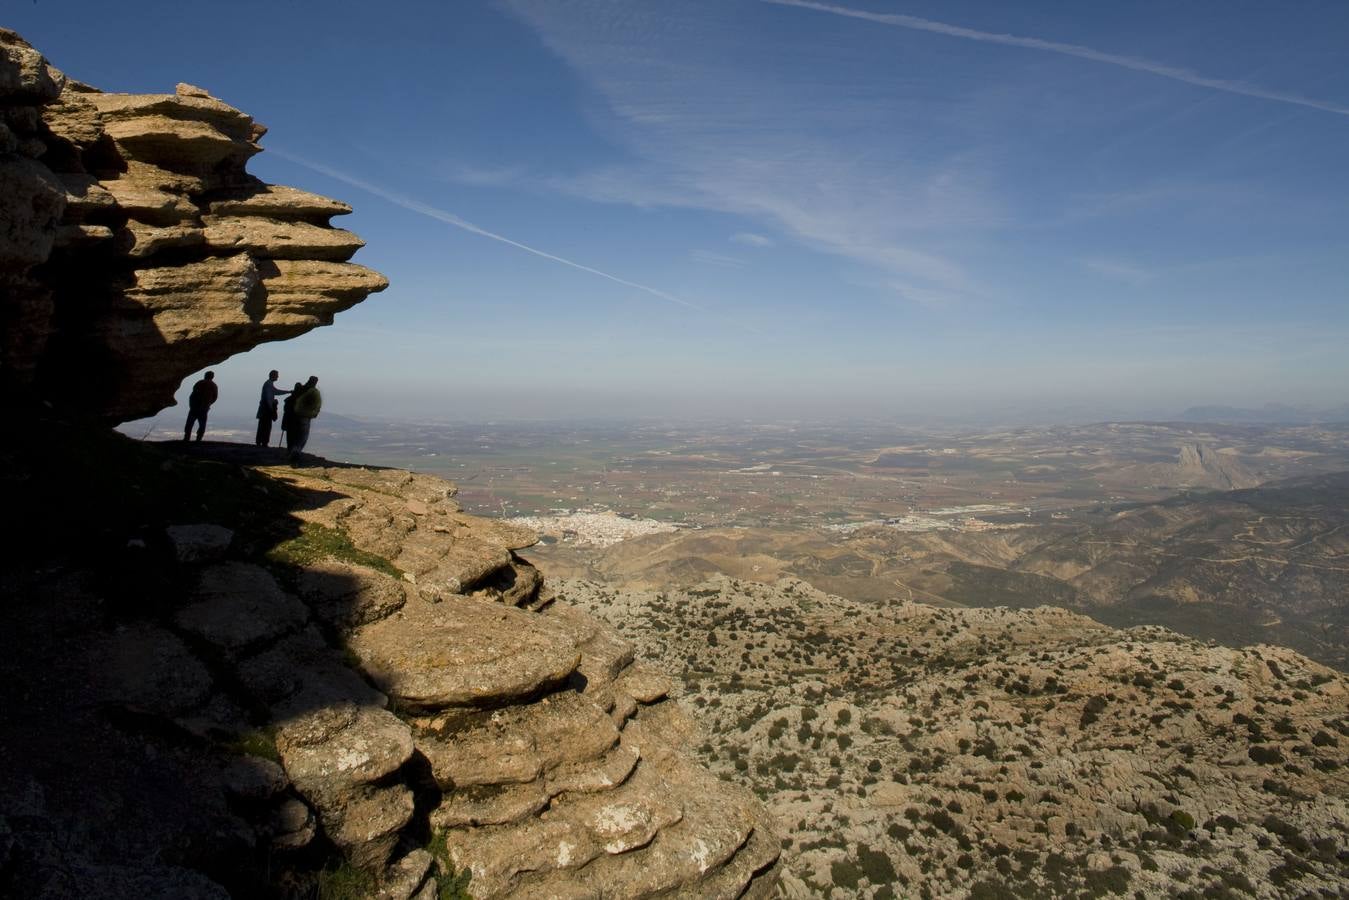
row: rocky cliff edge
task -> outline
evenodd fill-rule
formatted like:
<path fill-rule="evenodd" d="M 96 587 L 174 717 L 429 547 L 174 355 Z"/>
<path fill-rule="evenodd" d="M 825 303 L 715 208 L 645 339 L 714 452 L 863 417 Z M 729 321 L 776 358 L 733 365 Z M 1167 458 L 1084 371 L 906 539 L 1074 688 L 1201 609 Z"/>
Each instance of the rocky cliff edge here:
<path fill-rule="evenodd" d="M 450 483 L 405 471 L 326 464 L 300 469 L 271 465 L 265 450 L 207 443 L 181 451 L 39 422 L 26 448 L 4 450 L 5 491 L 30 525 L 4 569 L 6 627 L 0 637 L 0 678 L 8 711 L 0 731 L 0 893 L 31 897 L 92 896 L 312 896 L 437 897 L 466 881 L 472 897 L 765 896 L 775 888 L 779 847 L 767 814 L 754 798 L 691 760 L 697 729 L 670 698 L 672 683 L 634 662 L 632 646 L 589 615 L 552 598 L 520 552 L 536 540 L 529 531 L 462 513 Z M 335 877 L 357 886 L 345 894 L 330 887 Z"/>

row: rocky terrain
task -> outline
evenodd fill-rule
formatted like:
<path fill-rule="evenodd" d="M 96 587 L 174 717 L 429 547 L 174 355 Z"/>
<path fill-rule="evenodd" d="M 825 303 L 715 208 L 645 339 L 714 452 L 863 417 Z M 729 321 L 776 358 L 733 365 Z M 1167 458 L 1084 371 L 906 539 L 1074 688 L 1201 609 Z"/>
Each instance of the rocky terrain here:
<path fill-rule="evenodd" d="M 953 897 L 1073 896 L 1200 897 L 1344 897 L 1349 887 L 1349 678 L 1285 649 L 1265 645 L 1236 650 L 1205 644 L 1153 626 L 1118 631 L 1063 609 L 944 609 L 913 602 L 859 603 L 822 593 L 796 578 L 761 584 L 717 577 L 692 590 L 618 591 L 584 580 L 557 582 L 558 594 L 613 624 L 681 684 L 682 700 L 711 726 L 701 754 L 723 779 L 752 786 L 769 805 L 785 835 L 783 891 L 788 896 Z"/>
<path fill-rule="evenodd" d="M 525 529 L 462 514 L 448 482 L 400 471 L 329 465 L 276 466 L 266 449 L 194 443 L 191 456 L 46 422 L 33 446 L 5 451 L 5 492 L 31 526 L 3 570 L 6 603 L 0 662 L 8 712 L 0 729 L 0 894 L 28 897 L 113 896 L 448 897 L 467 883 L 473 897 L 760 896 L 772 891 L 780 843 L 765 812 L 744 789 L 719 781 L 693 761 L 685 746 L 700 739 L 692 721 L 667 699 L 668 679 L 634 664 L 633 648 L 611 629 L 542 590 L 538 572 L 516 553 L 536 540 Z"/>
<path fill-rule="evenodd" d="M 1260 483 L 1260 479 L 1248 470 L 1235 454 L 1222 453 L 1202 444 L 1185 444 L 1181 448 L 1178 466 L 1178 484 L 1187 487 L 1212 487 L 1227 490 L 1255 487 Z"/>
<path fill-rule="evenodd" d="M 364 243 L 350 232 L 328 226 L 330 217 L 351 212 L 350 205 L 292 188 L 265 184 L 244 170 L 266 128 L 198 87 L 180 83 L 173 94 L 108 94 L 67 77 L 13 32 L 0 28 L 0 282 L 7 300 L 0 312 L 0 386 L 105 420 L 122 421 L 152 414 L 170 404 L 183 377 L 260 343 L 298 336 L 387 286 L 384 276 L 347 261 Z"/>
<path fill-rule="evenodd" d="M 1115 466 L 1098 472 L 1102 482 L 1115 486 L 1134 484 L 1152 485 L 1169 490 L 1202 489 L 1231 490 L 1255 487 L 1270 478 L 1255 473 L 1242 460 L 1241 453 L 1234 447 L 1216 447 L 1209 443 L 1191 440 L 1181 444 L 1174 461 L 1137 463 Z"/>

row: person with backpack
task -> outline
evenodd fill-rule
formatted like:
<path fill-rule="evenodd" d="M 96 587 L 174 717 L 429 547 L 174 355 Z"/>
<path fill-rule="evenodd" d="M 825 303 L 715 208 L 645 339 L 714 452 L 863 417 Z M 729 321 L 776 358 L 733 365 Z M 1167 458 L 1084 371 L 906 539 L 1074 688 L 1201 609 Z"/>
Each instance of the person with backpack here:
<path fill-rule="evenodd" d="M 296 392 L 292 411 L 293 423 L 290 444 L 292 462 L 298 459 L 307 444 L 313 419 L 320 414 L 322 399 L 317 386 L 318 378 L 311 375 L 302 389 Z"/>
<path fill-rule="evenodd" d="M 189 410 L 183 438 L 185 443 L 189 440 L 194 421 L 197 425 L 196 439 L 199 443 L 203 437 L 209 409 L 218 398 L 218 387 L 214 381 L 214 373 L 208 370 L 201 379 L 192 387 L 188 402 Z"/>
<path fill-rule="evenodd" d="M 295 417 L 294 416 L 294 404 L 303 390 L 303 385 L 297 381 L 282 404 L 282 412 L 280 425 L 284 439 L 286 448 L 290 449 L 292 445 Z"/>

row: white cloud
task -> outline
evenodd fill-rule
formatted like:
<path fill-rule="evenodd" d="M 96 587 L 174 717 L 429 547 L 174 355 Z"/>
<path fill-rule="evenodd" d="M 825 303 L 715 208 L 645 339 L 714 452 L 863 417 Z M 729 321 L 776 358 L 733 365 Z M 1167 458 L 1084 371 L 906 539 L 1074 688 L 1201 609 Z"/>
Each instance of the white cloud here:
<path fill-rule="evenodd" d="M 599 277 L 681 306 L 703 312 L 707 311 L 702 307 L 669 293 L 542 250 L 478 226 L 450 212 L 389 190 L 365 180 L 317 162 L 302 158 L 271 146 L 269 152 L 288 161 L 365 191 L 407 210 L 442 222 L 467 232 L 514 247 L 529 254 Z"/>
<path fill-rule="evenodd" d="M 760 0 L 768 4 L 801 8 L 903 28 L 924 31 L 975 41 L 1025 48 L 1069 56 L 1141 72 L 1208 89 L 1315 109 L 1349 117 L 1349 107 L 1285 92 L 1276 91 L 1239 81 L 1207 77 L 1187 69 L 1141 58 L 1101 51 L 1085 46 L 1016 35 L 987 32 L 909 15 L 877 13 L 804 0 Z"/>
<path fill-rule="evenodd" d="M 748 232 L 740 232 L 731 236 L 729 240 L 732 242 L 758 248 L 765 248 L 772 247 L 776 244 L 771 238 L 760 234 Z"/>
<path fill-rule="evenodd" d="M 952 239 L 955 232 L 999 224 L 1006 220 L 984 160 L 967 145 L 948 148 L 927 140 L 932 115 L 960 116 L 929 94 L 856 81 L 854 71 L 835 75 L 852 58 L 847 48 L 818 45 L 809 34 L 789 46 L 774 48 L 768 59 L 749 59 L 727 45 L 741 46 L 734 11 L 728 6 L 640 5 L 600 2 L 577 4 L 524 0 L 506 2 L 595 93 L 592 125 L 629 158 L 577 173 L 542 177 L 534 183 L 594 201 L 693 208 L 737 215 L 821 251 L 864 263 L 920 288 L 970 296 L 984 293 L 960 258 L 969 244 Z M 784 86 L 783 60 L 790 60 L 787 72 L 809 72 L 809 78 Z M 755 247 L 764 236 L 757 228 L 731 240 Z"/>

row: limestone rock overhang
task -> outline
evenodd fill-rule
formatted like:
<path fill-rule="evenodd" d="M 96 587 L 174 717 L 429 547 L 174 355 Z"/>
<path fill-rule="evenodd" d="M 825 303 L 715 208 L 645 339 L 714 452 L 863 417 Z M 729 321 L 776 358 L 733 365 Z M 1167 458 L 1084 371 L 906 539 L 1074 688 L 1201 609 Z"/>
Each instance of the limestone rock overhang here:
<path fill-rule="evenodd" d="M 106 93 L 66 77 L 14 32 L 0 29 L 0 285 L 6 297 L 0 312 L 0 380 L 6 393 L 31 396 L 63 409 L 114 423 L 151 415 L 170 405 L 183 377 L 264 342 L 287 339 L 332 322 L 335 315 L 389 286 L 386 277 L 349 260 L 365 242 L 347 230 L 331 227 L 330 218 L 352 212 L 351 205 L 291 187 L 265 184 L 245 170 L 267 128 L 201 88 L 181 83 L 172 94 Z"/>

